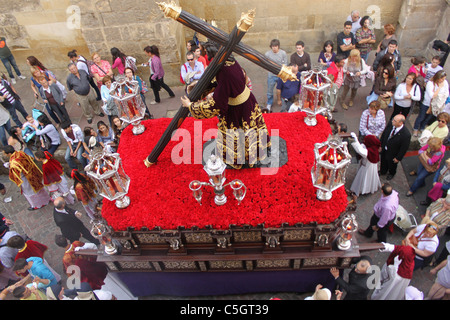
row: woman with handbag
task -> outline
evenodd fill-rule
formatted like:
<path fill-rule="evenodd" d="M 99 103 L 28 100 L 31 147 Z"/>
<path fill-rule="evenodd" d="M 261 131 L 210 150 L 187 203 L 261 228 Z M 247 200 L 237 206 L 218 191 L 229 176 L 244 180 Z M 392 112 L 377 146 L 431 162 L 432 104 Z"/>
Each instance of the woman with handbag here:
<path fill-rule="evenodd" d="M 449 85 L 446 79 L 446 74 L 442 69 L 435 74 L 431 80 L 427 82 L 425 91 L 424 98 L 420 106 L 419 114 L 414 124 L 414 131 L 413 136 L 418 138 L 419 130 L 423 131 L 427 125 L 431 122 L 436 118 L 438 114 L 442 112 L 445 105 L 446 100 L 449 95 Z"/>
<path fill-rule="evenodd" d="M 396 90 L 396 86 L 395 71 L 392 66 L 389 65 L 383 68 L 382 74 L 376 77 L 374 87 L 374 93 L 378 95 L 378 99 L 377 99 L 380 103 L 382 109 L 386 109 L 392 102 L 392 98 Z"/>
<path fill-rule="evenodd" d="M 440 166 L 441 161 L 444 157 L 446 148 L 443 144 L 441 139 L 434 137 L 429 139 L 427 144 L 419 150 L 419 163 L 417 171 L 410 172 L 410 175 L 417 175 L 417 177 L 412 185 L 406 195 L 408 197 L 412 196 L 416 190 L 424 185 L 424 181 L 426 177 L 432 174 L 437 171 Z"/>
<path fill-rule="evenodd" d="M 414 103 L 421 101 L 421 90 L 419 86 L 416 82 L 417 77 L 415 73 L 408 73 L 403 82 L 400 83 L 396 88 L 394 95 L 394 109 L 391 117 L 391 121 L 397 114 L 401 114 L 405 116 L 405 119 L 409 114 L 411 109 Z"/>
<path fill-rule="evenodd" d="M 367 74 L 368 68 L 365 62 L 361 57 L 358 49 L 354 49 L 350 51 L 350 55 L 345 63 L 343 68 L 345 76 L 343 87 L 342 94 L 340 98 L 342 108 L 345 110 L 353 106 L 355 97 L 358 89 L 361 85 L 361 76 Z M 351 88 L 350 100 L 347 106 L 345 102 L 346 97 Z"/>
<path fill-rule="evenodd" d="M 428 191 L 427 196 L 425 201 L 421 201 L 420 204 L 424 206 L 429 206 L 433 202 L 439 199 L 447 196 L 447 192 L 450 188 L 450 158 L 445 161 L 444 166 L 440 170 L 435 173 L 433 180 L 433 187 Z"/>
<path fill-rule="evenodd" d="M 415 263 L 414 270 L 424 267 L 431 260 L 439 245 L 439 239 L 437 235 L 438 231 L 438 227 L 437 224 L 431 221 L 430 223 L 424 224 L 419 225 L 410 231 L 401 244 L 410 246 L 414 249 L 416 256 L 414 260 Z"/>
<path fill-rule="evenodd" d="M 114 78 L 114 74 L 112 70 L 111 64 L 107 61 L 106 60 L 102 60 L 99 54 L 95 52 L 95 53 L 92 54 L 93 64 L 91 67 L 91 73 L 96 81 L 97 85 L 100 90 L 103 83 L 103 78 L 107 75 L 112 79 Z"/>
<path fill-rule="evenodd" d="M 445 198 L 440 198 L 431 204 L 427 209 L 425 214 L 422 219 L 421 224 L 429 223 L 431 221 L 437 224 L 440 232 L 444 231 L 450 224 L 450 195 Z"/>

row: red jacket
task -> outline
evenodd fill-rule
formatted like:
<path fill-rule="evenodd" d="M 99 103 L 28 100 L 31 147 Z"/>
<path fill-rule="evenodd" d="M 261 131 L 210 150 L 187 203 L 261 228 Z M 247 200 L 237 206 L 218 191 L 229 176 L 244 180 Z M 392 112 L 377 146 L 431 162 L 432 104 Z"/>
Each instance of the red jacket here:
<path fill-rule="evenodd" d="M 336 82 L 336 81 L 338 77 L 339 71 L 340 71 L 336 65 L 335 62 L 332 62 L 328 68 L 327 71 L 327 73 L 333 75 L 334 77 L 334 81 L 332 82 Z M 342 72 L 343 72 L 342 68 L 341 71 Z"/>
<path fill-rule="evenodd" d="M 394 259 L 397 255 L 401 261 L 397 271 L 397 274 L 403 278 L 412 279 L 413 272 L 414 268 L 414 264 L 415 252 L 413 248 L 409 246 L 395 245 L 395 249 L 390 255 L 387 260 L 387 265 L 391 265 L 394 264 Z"/>

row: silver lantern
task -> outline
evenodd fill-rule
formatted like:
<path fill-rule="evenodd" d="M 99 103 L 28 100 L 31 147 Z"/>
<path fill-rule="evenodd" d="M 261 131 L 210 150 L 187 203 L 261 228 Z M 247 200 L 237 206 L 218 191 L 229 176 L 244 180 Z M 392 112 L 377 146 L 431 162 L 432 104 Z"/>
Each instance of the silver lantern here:
<path fill-rule="evenodd" d="M 332 199 L 332 192 L 345 184 L 345 179 L 346 171 L 351 161 L 351 156 L 348 151 L 347 142 L 343 142 L 341 138 L 337 135 L 330 135 L 325 143 L 316 143 L 314 151 L 315 155 L 315 162 L 311 172 L 313 185 L 317 188 L 317 199 L 326 201 Z"/>
<path fill-rule="evenodd" d="M 99 192 L 103 197 L 111 201 L 115 201 L 116 206 L 119 208 L 125 208 L 130 204 L 130 200 L 128 196 L 126 196 L 128 192 L 130 183 L 130 179 L 125 173 L 122 165 L 122 161 L 118 153 L 109 153 L 105 150 L 102 152 L 95 153 L 92 157 L 89 164 L 84 168 L 87 175 L 93 179 L 97 185 L 100 191 Z"/>
<path fill-rule="evenodd" d="M 138 81 L 130 80 L 123 76 L 118 76 L 118 77 L 111 87 L 110 92 L 111 97 L 115 99 L 120 115 L 120 119 L 127 123 L 132 124 L 133 128 L 132 130 L 133 134 L 138 135 L 145 131 L 145 127 L 141 123 L 141 121 L 144 117 L 146 108 L 141 98 L 140 93 L 139 85 Z"/>
<path fill-rule="evenodd" d="M 356 232 L 358 228 L 358 222 L 357 224 L 356 218 L 354 214 L 346 214 L 343 219 L 341 223 L 341 232 L 339 237 L 337 240 L 337 247 L 341 250 L 346 250 L 350 249 L 352 244 L 351 240 L 352 238 L 352 234 Z"/>
<path fill-rule="evenodd" d="M 312 69 L 314 70 L 304 71 L 301 74 L 301 84 L 300 99 L 301 111 L 306 112 L 305 123 L 309 126 L 315 126 L 317 123 L 316 115 L 320 114 L 325 115 L 330 115 L 327 96 L 331 86 L 331 81 L 327 76 L 326 70 Z"/>

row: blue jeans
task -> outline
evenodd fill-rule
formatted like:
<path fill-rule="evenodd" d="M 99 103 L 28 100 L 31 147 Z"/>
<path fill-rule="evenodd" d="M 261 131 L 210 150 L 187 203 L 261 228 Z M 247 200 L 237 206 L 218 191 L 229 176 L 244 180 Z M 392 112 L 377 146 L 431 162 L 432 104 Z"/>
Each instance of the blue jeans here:
<path fill-rule="evenodd" d="M 432 114 L 426 114 L 427 110 L 428 110 L 429 106 L 425 106 L 422 102 L 420 105 L 420 107 L 419 114 L 414 124 L 414 130 L 424 130 L 430 120 L 433 116 Z"/>
<path fill-rule="evenodd" d="M 70 153 L 76 149 L 76 145 L 69 146 L 71 145 L 69 145 L 66 150 L 65 159 L 71 169 L 77 169 L 78 167 Z M 82 146 L 78 149 L 76 157 L 80 162 L 83 167 L 83 171 L 84 169 L 84 168 L 87 164 L 87 160 L 82 155 L 84 152 L 84 147 Z"/>
<path fill-rule="evenodd" d="M 7 146 L 8 145 L 7 136 L 6 134 L 8 133 L 8 135 L 11 128 L 10 120 L 8 120 L 4 125 L 0 126 L 0 141 L 2 142 L 3 146 Z"/>
<path fill-rule="evenodd" d="M 20 100 L 16 99 L 14 103 L 13 102 L 12 107 L 7 109 L 10 114 L 12 119 L 16 124 L 17 126 L 22 127 L 23 124 L 19 119 L 17 115 L 16 111 L 19 111 L 21 113 L 25 120 L 28 115 L 28 113 L 23 106 Z"/>
<path fill-rule="evenodd" d="M 16 76 L 21 76 L 21 73 L 16 63 L 14 56 L 11 54 L 10 56 L 5 58 L 1 58 L 1 60 L 5 67 L 7 71 L 10 78 L 14 80 L 14 76 L 12 72 L 11 66 L 13 67 L 15 72 L 18 75 Z"/>
<path fill-rule="evenodd" d="M 47 151 L 51 154 L 54 155 L 55 151 L 59 148 L 60 144 L 56 145 L 51 145 L 51 147 L 47 150 L 46 151 Z M 44 149 L 42 150 L 45 151 Z"/>
<path fill-rule="evenodd" d="M 365 54 L 360 54 L 361 58 L 367 63 L 368 55 L 369 57 L 370 52 L 369 52 Z"/>
<path fill-rule="evenodd" d="M 274 75 L 270 75 L 268 76 L 267 87 L 267 105 L 273 105 L 274 88 L 276 87 L 278 79 L 278 77 Z"/>
<path fill-rule="evenodd" d="M 417 171 L 417 176 L 414 182 L 410 188 L 411 193 L 412 192 L 415 192 L 418 188 L 422 187 L 425 183 L 425 178 L 433 173 L 428 172 L 423 166 L 421 163 L 419 163 Z"/>

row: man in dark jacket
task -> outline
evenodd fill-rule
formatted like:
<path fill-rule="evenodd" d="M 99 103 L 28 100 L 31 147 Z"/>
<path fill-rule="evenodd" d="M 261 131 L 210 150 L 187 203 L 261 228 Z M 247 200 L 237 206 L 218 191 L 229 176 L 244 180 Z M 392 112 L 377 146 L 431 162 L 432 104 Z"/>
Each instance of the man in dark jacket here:
<path fill-rule="evenodd" d="M 387 180 L 391 180 L 395 176 L 398 164 L 402 159 L 407 151 L 408 150 L 411 138 L 411 134 L 404 124 L 405 122 L 405 117 L 398 113 L 386 127 L 381 136 L 381 144 L 380 171 L 380 175 L 388 174 L 386 178 Z"/>
<path fill-rule="evenodd" d="M 368 286 L 371 274 L 369 273 L 371 264 L 371 259 L 366 256 L 362 256 L 358 260 L 354 261 L 355 265 L 348 275 L 348 283 L 341 277 L 338 269 L 334 267 L 330 269 L 331 275 L 335 278 L 336 282 L 340 287 L 340 289 L 344 290 L 346 294 L 343 300 L 367 300 L 367 297 L 371 289 Z"/>
<path fill-rule="evenodd" d="M 63 197 L 59 197 L 53 201 L 55 206 L 53 213 L 55 224 L 59 227 L 63 236 L 71 242 L 77 241 L 81 236 L 87 240 L 92 243 L 99 244 L 99 240 L 93 237 L 89 230 L 85 227 L 83 223 L 80 219 L 82 215 L 80 212 L 73 209 L 67 206 Z"/>

